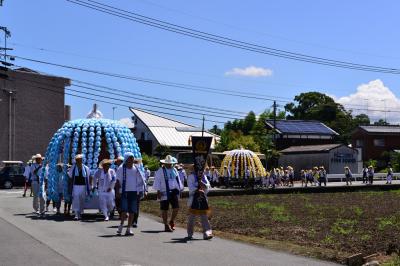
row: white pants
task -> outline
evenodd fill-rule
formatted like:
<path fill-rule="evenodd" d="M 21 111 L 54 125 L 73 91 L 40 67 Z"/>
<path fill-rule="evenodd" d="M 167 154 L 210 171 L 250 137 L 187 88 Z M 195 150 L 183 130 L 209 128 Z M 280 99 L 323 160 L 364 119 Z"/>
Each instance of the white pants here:
<path fill-rule="evenodd" d="M 40 185 L 38 181 L 32 181 L 31 186 L 32 186 L 33 198 L 33 208 L 37 213 L 38 209 L 40 213 L 44 213 L 45 209 L 46 195 L 43 190 L 43 192 L 42 196 L 38 195 L 40 194 Z"/>
<path fill-rule="evenodd" d="M 387 175 L 387 181 L 388 183 L 392 183 L 392 175 Z"/>
<path fill-rule="evenodd" d="M 109 213 L 109 212 L 113 210 L 115 205 L 114 200 L 114 195 L 113 191 L 109 192 L 99 192 L 99 202 L 100 208 L 102 212 L 105 217 L 108 217 Z"/>
<path fill-rule="evenodd" d="M 72 202 L 72 208 L 74 211 L 76 215 L 78 215 L 82 214 L 86 197 L 86 185 L 75 185 L 73 186 L 72 197 L 73 197 Z"/>

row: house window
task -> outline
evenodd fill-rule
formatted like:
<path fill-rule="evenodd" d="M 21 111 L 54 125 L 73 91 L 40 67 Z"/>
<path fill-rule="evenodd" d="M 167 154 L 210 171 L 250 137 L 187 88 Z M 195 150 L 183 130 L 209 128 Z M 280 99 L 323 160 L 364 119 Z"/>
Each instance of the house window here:
<path fill-rule="evenodd" d="M 363 140 L 357 139 L 356 142 L 356 147 L 363 147 L 364 145 L 364 144 Z"/>
<path fill-rule="evenodd" d="M 377 147 L 384 147 L 385 145 L 385 140 L 383 139 L 374 139 L 374 146 Z"/>

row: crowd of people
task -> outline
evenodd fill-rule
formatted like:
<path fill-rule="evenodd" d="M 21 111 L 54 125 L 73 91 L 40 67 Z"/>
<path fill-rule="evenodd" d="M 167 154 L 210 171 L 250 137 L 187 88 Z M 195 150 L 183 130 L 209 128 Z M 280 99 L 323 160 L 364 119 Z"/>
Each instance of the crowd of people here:
<path fill-rule="evenodd" d="M 49 177 L 48 166 L 43 165 L 43 157 L 39 154 L 34 155 L 31 162 L 27 165 L 25 171 L 26 183 L 23 196 L 26 197 L 26 192 L 30 186 L 33 200 L 33 210 L 40 217 L 44 217 L 52 198 L 55 215 L 61 215 L 61 202 L 64 201 L 64 215 L 69 216 L 73 212 L 75 221 L 81 220 L 85 209 L 85 204 L 95 196 L 98 197 L 98 208 L 104 217 L 104 221 L 109 221 L 114 215 L 115 210 L 119 213 L 120 223 L 116 234 L 121 235 L 123 230 L 125 221 L 127 220 L 125 235 L 129 236 L 133 234 L 132 228 L 137 227 L 139 215 L 140 201 L 147 196 L 147 183 L 150 176 L 150 170 L 143 166 L 141 160 L 134 158 L 133 153 L 127 152 L 123 157 L 119 157 L 115 160 L 103 159 L 99 165 L 99 169 L 92 171 L 83 163 L 83 155 L 79 154 L 75 156 L 73 165 L 58 164 L 56 176 Z M 155 172 L 153 188 L 156 192 L 159 203 L 165 232 L 173 232 L 175 228 L 175 220 L 180 209 L 179 200 L 186 183 L 189 189 L 188 207 L 190 211 L 188 216 L 187 231 L 189 240 L 193 237 L 195 218 L 199 215 L 203 229 L 203 238 L 207 240 L 213 238 L 207 212 L 196 207 L 198 194 L 207 200 L 207 193 L 211 186 L 206 174 L 202 171 L 197 175 L 193 172 L 188 176 L 182 165 L 178 165 L 177 159 L 169 155 L 164 159 L 160 161 L 161 167 Z M 48 191 L 48 181 L 50 177 L 56 184 L 52 192 Z M 171 206 L 172 214 L 168 220 L 168 211 Z"/>
<path fill-rule="evenodd" d="M 295 182 L 301 182 L 301 187 L 314 186 L 327 186 L 328 178 L 328 174 L 324 166 L 314 167 L 310 169 L 304 169 L 300 170 L 297 177 L 292 166 L 274 168 L 269 171 L 265 171 L 266 175 L 259 175 L 251 179 L 249 174 L 253 171 L 250 167 L 246 169 L 243 177 L 231 176 L 230 166 L 224 166 L 220 173 L 213 165 L 212 168 L 206 167 L 205 173 L 212 187 L 224 188 L 228 188 L 233 186 L 248 187 L 274 188 L 279 187 L 293 187 Z M 373 184 L 375 173 L 374 167 L 371 165 L 367 167 L 365 166 L 362 171 L 362 183 L 367 184 Z M 346 183 L 346 185 L 352 185 L 355 180 L 350 168 L 346 165 L 343 172 L 343 179 Z M 386 184 L 392 184 L 393 176 L 393 168 L 389 165 L 387 169 L 386 180 Z"/>

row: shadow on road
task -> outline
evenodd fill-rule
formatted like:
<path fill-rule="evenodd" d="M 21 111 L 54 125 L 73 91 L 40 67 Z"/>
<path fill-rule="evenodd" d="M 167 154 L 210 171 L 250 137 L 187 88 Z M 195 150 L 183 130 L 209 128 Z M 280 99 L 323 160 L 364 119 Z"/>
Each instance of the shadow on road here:
<path fill-rule="evenodd" d="M 186 237 L 182 238 L 175 238 L 171 239 L 171 241 L 164 242 L 164 243 L 177 244 L 185 244 L 192 241 L 197 241 L 202 239 L 196 239 L 194 238 L 190 239 Z"/>
<path fill-rule="evenodd" d="M 144 230 L 140 232 L 145 233 L 154 234 L 166 232 L 163 230 Z"/>
<path fill-rule="evenodd" d="M 123 234 L 119 235 L 115 234 L 112 234 L 108 235 L 101 235 L 98 237 L 105 238 L 113 238 L 115 237 L 120 238 L 124 238 L 133 237 L 133 235 L 127 236 Z"/>

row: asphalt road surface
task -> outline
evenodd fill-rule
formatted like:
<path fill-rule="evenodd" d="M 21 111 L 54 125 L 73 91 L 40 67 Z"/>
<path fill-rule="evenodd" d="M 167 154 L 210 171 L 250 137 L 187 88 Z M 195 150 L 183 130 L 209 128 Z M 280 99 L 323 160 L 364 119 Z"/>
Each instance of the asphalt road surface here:
<path fill-rule="evenodd" d="M 21 190 L 0 190 L 0 266 L 37 265 L 126 265 L 241 265 L 318 265 L 322 266 L 334 264 L 279 252 L 231 241 L 215 238 L 210 241 L 204 241 L 201 234 L 195 234 L 195 240 L 185 241 L 186 231 L 179 228 L 173 233 L 162 232 L 163 225 L 149 217 L 142 215 L 139 220 L 139 227 L 134 230 L 134 237 L 116 236 L 118 221 L 103 222 L 100 216 L 88 215 L 83 221 L 75 222 L 58 218 L 51 213 L 47 214 L 45 218 L 39 220 L 32 212 L 32 197 L 23 198 Z"/>

